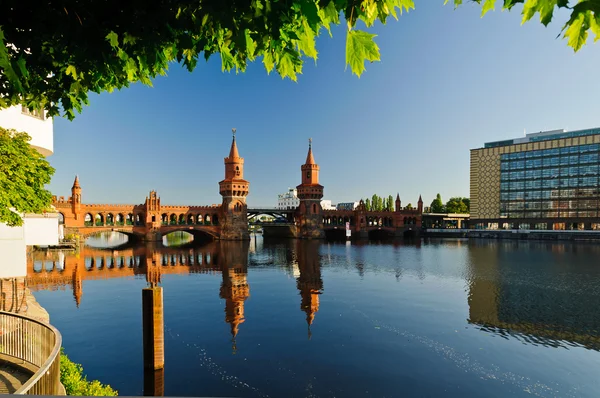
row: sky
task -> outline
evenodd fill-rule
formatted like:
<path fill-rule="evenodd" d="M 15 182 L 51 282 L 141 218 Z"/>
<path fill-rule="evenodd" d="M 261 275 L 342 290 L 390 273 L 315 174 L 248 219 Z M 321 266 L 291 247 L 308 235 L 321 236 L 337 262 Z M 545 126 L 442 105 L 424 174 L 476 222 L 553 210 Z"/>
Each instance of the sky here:
<path fill-rule="evenodd" d="M 381 51 L 381 61 L 366 65 L 367 71 L 359 78 L 345 68 L 345 37 L 344 24 L 333 29 L 333 39 L 324 30 L 317 41 L 318 61 L 307 59 L 297 83 L 266 72 L 261 62 L 250 64 L 245 73 L 222 72 L 219 57 L 200 63 L 192 74 L 174 63 L 166 76 L 155 79 L 153 88 L 137 84 L 117 92 L 90 95 L 90 104 L 71 122 L 60 117 L 54 120 L 54 154 L 47 159 L 56 170 L 49 188 L 55 195 L 68 197 L 75 175 L 79 175 L 84 203 L 143 203 L 150 190 L 156 189 L 164 205 L 207 205 L 221 203 L 217 183 L 224 178 L 224 161 L 231 144 L 231 128 L 236 127 L 239 152 L 245 160 L 245 179 L 250 182 L 249 207 L 276 206 L 278 194 L 301 183 L 300 167 L 306 158 L 309 137 L 313 139 L 313 152 L 320 169 L 320 181 L 324 188 L 324 198 L 334 203 L 355 201 L 376 194 L 383 196 L 400 194 L 403 204 L 416 203 L 420 193 L 427 206 L 439 191 L 444 201 L 453 196 L 469 196 L 469 149 L 482 147 L 485 142 L 516 138 L 528 133 L 562 128 L 574 130 L 600 126 L 598 66 L 600 62 L 600 46 L 592 40 L 577 54 L 558 36 L 567 15 L 559 13 L 547 28 L 537 18 L 521 26 L 520 6 L 509 12 L 492 11 L 480 19 L 480 6 L 466 4 L 457 8 L 430 0 L 417 2 L 415 10 L 367 30 L 378 35 L 375 39 Z"/>

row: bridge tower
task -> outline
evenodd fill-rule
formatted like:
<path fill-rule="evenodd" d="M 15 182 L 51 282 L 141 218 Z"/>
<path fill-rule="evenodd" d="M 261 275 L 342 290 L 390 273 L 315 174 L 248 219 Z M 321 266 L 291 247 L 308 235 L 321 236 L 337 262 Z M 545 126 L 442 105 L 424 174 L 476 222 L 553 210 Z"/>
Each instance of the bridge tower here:
<path fill-rule="evenodd" d="M 246 197 L 249 192 L 249 182 L 243 179 L 243 175 L 244 159 L 239 156 L 235 135 L 236 130 L 232 128 L 233 138 L 229 155 L 224 161 L 225 165 L 225 179 L 219 182 L 220 193 L 223 198 L 221 210 L 221 239 L 226 240 L 250 240 L 248 227 Z"/>
<path fill-rule="evenodd" d="M 71 189 L 71 209 L 74 216 L 75 220 L 78 220 L 81 209 L 81 188 L 79 182 L 78 176 L 76 176 L 73 185 Z"/>
<path fill-rule="evenodd" d="M 423 211 L 423 201 L 421 195 L 419 197 L 417 211 L 418 209 L 418 211 L 420 215 Z"/>
<path fill-rule="evenodd" d="M 398 192 L 397 195 L 395 202 L 395 212 L 400 212 L 402 210 L 400 197 Z"/>
<path fill-rule="evenodd" d="M 305 164 L 301 166 L 302 178 L 302 183 L 297 186 L 297 195 L 300 200 L 300 204 L 297 210 L 298 228 L 298 237 L 309 239 L 320 239 L 324 238 L 323 221 L 321 202 L 324 187 L 319 184 L 319 167 L 315 162 L 312 151 L 312 139 L 309 139 L 309 146 L 307 158 Z"/>
<path fill-rule="evenodd" d="M 147 242 L 158 241 L 162 241 L 162 236 L 160 232 L 161 222 L 161 218 L 160 213 L 161 209 L 160 198 L 155 190 L 151 190 L 144 203 L 146 217 L 145 222 L 146 230 L 144 238 Z"/>

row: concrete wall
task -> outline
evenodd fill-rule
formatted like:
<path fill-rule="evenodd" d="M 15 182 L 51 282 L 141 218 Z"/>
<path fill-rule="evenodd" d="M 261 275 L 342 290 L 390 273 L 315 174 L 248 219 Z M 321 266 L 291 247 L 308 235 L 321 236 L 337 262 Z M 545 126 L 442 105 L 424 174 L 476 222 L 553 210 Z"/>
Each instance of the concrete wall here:
<path fill-rule="evenodd" d="M 39 215 L 28 215 L 24 217 L 25 240 L 25 245 L 39 245 L 43 246 L 52 245 L 56 245 L 59 243 L 58 230 L 58 214 L 48 214 L 47 217 Z"/>
<path fill-rule="evenodd" d="M 6 129 L 14 129 L 20 132 L 27 132 L 31 137 L 30 145 L 37 149 L 43 156 L 50 156 L 53 152 L 53 123 L 51 117 L 44 120 L 29 115 L 23 114 L 21 106 L 14 106 L 0 111 L 0 126 Z"/>
<path fill-rule="evenodd" d="M 8 227 L 6 224 L 0 223 L 0 278 L 9 278 L 25 276 L 27 267 L 26 255 L 25 234 L 24 227 Z"/>

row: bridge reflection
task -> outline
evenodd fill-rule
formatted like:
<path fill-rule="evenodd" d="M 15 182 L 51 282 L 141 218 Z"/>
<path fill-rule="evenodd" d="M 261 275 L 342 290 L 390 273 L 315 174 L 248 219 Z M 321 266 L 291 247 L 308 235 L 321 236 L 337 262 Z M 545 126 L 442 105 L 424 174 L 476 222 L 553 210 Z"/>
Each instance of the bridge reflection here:
<path fill-rule="evenodd" d="M 34 251 L 28 255 L 26 285 L 32 291 L 65 289 L 72 289 L 75 305 L 80 306 L 84 296 L 84 280 L 91 280 L 117 278 L 144 278 L 150 288 L 160 286 L 164 275 L 175 274 L 222 274 L 222 280 L 219 295 L 225 302 L 225 322 L 229 324 L 234 353 L 236 349 L 236 337 L 241 326 L 245 321 L 244 304 L 250 296 L 250 287 L 247 279 L 249 254 L 256 252 L 255 241 L 213 241 L 202 246 L 182 247 L 167 247 L 151 243 L 139 246 L 104 249 L 83 246 L 79 253 L 48 252 Z M 300 297 L 300 309 L 305 313 L 310 337 L 310 328 L 319 309 L 319 296 L 322 292 L 323 284 L 321 277 L 319 251 L 320 243 L 315 241 L 284 241 L 283 246 L 294 245 L 289 253 L 294 259 L 284 258 L 276 259 L 272 263 L 291 264 L 297 271 L 297 287 Z"/>

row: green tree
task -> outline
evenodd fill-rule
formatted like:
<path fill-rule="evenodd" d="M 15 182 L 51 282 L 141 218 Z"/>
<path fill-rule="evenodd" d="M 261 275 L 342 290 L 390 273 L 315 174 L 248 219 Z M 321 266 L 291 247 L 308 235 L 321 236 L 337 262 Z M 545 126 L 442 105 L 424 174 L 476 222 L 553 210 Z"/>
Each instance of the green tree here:
<path fill-rule="evenodd" d="M 282 77 L 296 80 L 306 58 L 317 60 L 316 37 L 325 29 L 331 34 L 330 25 L 345 24 L 346 28 L 345 64 L 359 77 L 365 70 L 365 62 L 380 61 L 380 51 L 374 40 L 377 35 L 356 28 L 358 20 L 368 29 L 378 20 L 384 25 L 390 16 L 397 19 L 400 14 L 414 8 L 414 0 L 306 0 L 282 1 L 164 0 L 160 2 L 131 2 L 116 0 L 94 1 L 45 2 L 43 12 L 31 1 L 5 0 L 0 7 L 1 22 L 0 31 L 0 108 L 20 104 L 32 109 L 45 108 L 52 117 L 61 111 L 71 120 L 87 104 L 89 91 L 98 93 L 126 87 L 137 81 L 150 86 L 156 76 L 165 74 L 170 63 L 178 62 L 190 71 L 194 70 L 200 58 L 208 59 L 219 53 L 222 71 L 244 71 L 248 63 L 260 59 L 268 73 L 274 70 Z M 539 14 L 541 24 L 548 25 L 557 8 L 570 10 L 570 17 L 562 29 L 563 36 L 576 52 L 586 43 L 590 31 L 600 38 L 600 6 L 598 0 L 504 0 L 502 9 L 512 10 L 515 5 L 522 4 L 523 23 Z M 482 7 L 482 15 L 495 8 L 497 0 L 473 0 Z M 458 7 L 464 0 L 444 0 Z"/>
<path fill-rule="evenodd" d="M 394 205 L 395 205 L 393 196 L 391 195 L 389 195 L 387 199 L 388 204 L 387 209 L 389 211 L 394 211 Z"/>
<path fill-rule="evenodd" d="M 413 210 L 413 205 L 410 203 L 408 203 L 408 205 L 406 207 L 407 210 Z"/>
<path fill-rule="evenodd" d="M 19 226 L 23 224 L 22 216 L 18 213 L 42 213 L 50 208 L 52 195 L 44 186 L 49 183 L 55 170 L 39 152 L 29 145 L 30 136 L 25 133 L 5 129 L 0 127 L 0 221 L 10 226 Z"/>
<path fill-rule="evenodd" d="M 365 210 L 367 211 L 371 211 L 371 201 L 367 198 L 364 202 L 365 206 Z"/>
<path fill-rule="evenodd" d="M 446 212 L 449 213 L 468 213 L 468 208 L 466 204 L 464 202 L 462 197 L 451 197 L 446 204 Z"/>
<path fill-rule="evenodd" d="M 466 212 L 469 213 L 470 213 L 470 198 L 462 198 L 463 202 L 466 206 Z"/>
<path fill-rule="evenodd" d="M 434 213 L 444 213 L 445 211 L 443 203 L 441 197 L 442 196 L 438 193 L 435 198 L 432 202 L 430 208 L 431 206 L 431 212 Z"/>

